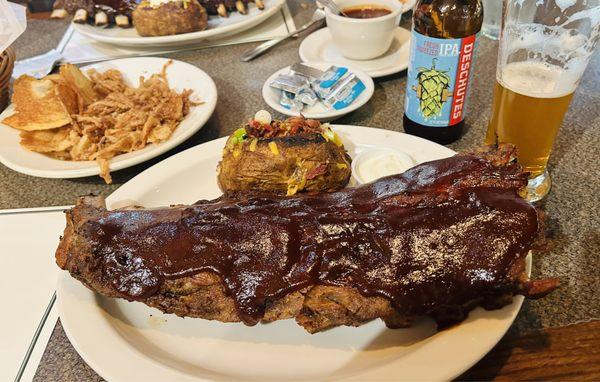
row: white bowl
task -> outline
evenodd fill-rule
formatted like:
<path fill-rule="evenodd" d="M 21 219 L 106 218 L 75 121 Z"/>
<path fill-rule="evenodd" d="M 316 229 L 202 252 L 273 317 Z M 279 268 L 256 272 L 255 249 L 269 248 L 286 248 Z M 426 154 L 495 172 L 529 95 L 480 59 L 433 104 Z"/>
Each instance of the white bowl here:
<path fill-rule="evenodd" d="M 326 21 L 335 45 L 345 58 L 356 60 L 371 60 L 383 55 L 390 47 L 394 38 L 394 33 L 399 24 L 403 10 L 403 3 L 397 0 L 357 0 L 337 0 L 336 4 L 343 10 L 349 8 L 367 6 L 388 9 L 390 13 L 382 16 L 371 18 L 352 18 L 332 13 L 328 8 L 325 9 Z"/>
<path fill-rule="evenodd" d="M 316 62 L 312 63 L 304 63 L 304 64 L 320 70 L 325 70 L 333 65 L 346 67 L 360 79 L 365 84 L 365 89 L 355 101 L 345 108 L 337 110 L 327 108 L 321 101 L 312 106 L 305 106 L 301 112 L 306 118 L 315 119 L 322 121 L 330 121 L 352 112 L 367 103 L 374 93 L 374 83 L 371 77 L 362 71 L 354 67 L 344 64 L 340 64 L 324 62 Z M 283 74 L 290 73 L 290 67 L 288 66 L 277 71 L 268 78 L 264 84 L 262 90 L 262 94 L 265 101 L 271 108 L 280 113 L 289 116 L 300 116 L 299 112 L 284 108 L 279 102 L 281 95 L 281 90 L 270 87 L 270 84 L 278 75 Z"/>

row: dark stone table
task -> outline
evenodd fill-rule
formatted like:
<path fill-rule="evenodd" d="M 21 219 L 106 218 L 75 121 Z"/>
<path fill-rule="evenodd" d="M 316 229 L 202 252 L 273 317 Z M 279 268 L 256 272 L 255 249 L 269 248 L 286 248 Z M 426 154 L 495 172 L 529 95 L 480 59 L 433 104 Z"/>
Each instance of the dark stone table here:
<path fill-rule="evenodd" d="M 553 188 L 544 206 L 549 218 L 548 224 L 554 244 L 548 254 L 534 257 L 533 275 L 560 276 L 563 286 L 543 300 L 526 301 L 509 334 L 513 336 L 533 330 L 559 327 L 600 317 L 600 278 L 598 274 L 600 267 L 599 158 L 600 148 L 600 54 L 595 54 L 576 92 L 559 134 L 549 166 L 553 181 Z M 33 207 L 72 204 L 77 196 L 93 192 L 107 195 L 137 174 L 157 162 L 186 148 L 229 134 L 258 110 L 267 107 L 261 96 L 261 86 L 269 75 L 282 67 L 297 61 L 300 39 L 290 40 L 251 63 L 241 63 L 239 56 L 255 44 L 246 44 L 170 54 L 169 57 L 196 65 L 208 73 L 215 80 L 220 97 L 215 113 L 205 127 L 181 146 L 149 162 L 113 173 L 113 185 L 107 185 L 98 177 L 65 180 L 36 178 L 20 174 L 0 165 L 0 208 Z M 496 65 L 497 43 L 481 37 L 477 53 L 473 84 L 470 95 L 465 136 L 449 147 L 458 150 L 474 148 L 482 143 L 490 112 Z M 375 80 L 376 89 L 373 98 L 366 106 L 340 119 L 336 123 L 378 127 L 403 132 L 402 121 L 406 72 Z M 77 354 L 70 344 L 59 322 L 55 328 L 36 375 L 36 381 L 86 381 L 101 380 Z M 44 52 L 57 44 L 68 24 L 55 21 L 35 19 L 30 21 L 26 32 L 15 44 L 18 57 L 23 58 Z M 292 11 L 299 26 L 310 15 L 311 10 L 296 5 Z M 491 378 L 493 373 L 483 377 Z"/>

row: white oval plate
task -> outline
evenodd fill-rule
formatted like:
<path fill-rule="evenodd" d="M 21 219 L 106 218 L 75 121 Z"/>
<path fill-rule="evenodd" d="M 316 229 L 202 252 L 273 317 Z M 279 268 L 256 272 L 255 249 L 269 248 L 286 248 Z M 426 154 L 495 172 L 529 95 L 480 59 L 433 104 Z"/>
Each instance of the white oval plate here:
<path fill-rule="evenodd" d="M 333 40 L 328 28 L 323 28 L 312 33 L 303 40 L 299 48 L 299 55 L 302 61 L 307 62 L 337 62 L 344 65 L 352 66 L 361 70 L 374 78 L 380 77 L 396 73 L 401 71 L 407 69 L 409 60 L 411 32 L 403 28 L 397 27 L 392 45 L 388 51 L 381 56 L 370 60 L 354 60 L 346 58 L 337 50 L 333 43 Z"/>
<path fill-rule="evenodd" d="M 73 23 L 74 29 L 80 33 L 92 39 L 102 42 L 121 46 L 140 47 L 154 47 L 177 46 L 192 44 L 224 37 L 244 31 L 264 21 L 274 14 L 279 11 L 285 0 L 264 0 L 265 8 L 260 10 L 252 3 L 248 4 L 248 12 L 245 16 L 237 12 L 231 12 L 227 18 L 216 16 L 209 16 L 208 25 L 208 29 L 201 31 L 175 35 L 144 37 L 140 36 L 134 28 L 129 28 L 125 29 L 116 27 L 108 28 L 103 28 L 97 27 L 87 24 L 79 24 Z"/>
<path fill-rule="evenodd" d="M 475 309 L 464 323 L 436 334 L 434 323 L 428 319 L 419 320 L 409 329 L 388 330 L 379 319 L 358 328 L 341 327 L 312 335 L 307 333 L 291 319 L 248 327 L 238 323 L 223 323 L 164 314 L 141 303 L 102 297 L 89 290 L 65 272 L 60 279 L 57 291 L 59 312 L 62 324 L 73 346 L 90 366 L 108 381 L 218 381 L 241 380 L 268 381 L 333 380 L 379 381 L 402 380 L 449 380 L 461 374 L 490 350 L 506 332 L 520 309 L 523 297 L 517 296 L 511 305 L 495 311 Z M 129 181 L 106 200 L 110 209 L 126 201 L 135 201 L 148 208 L 213 198 L 220 195 L 215 172 L 226 138 L 221 138 L 189 149 L 160 162 Z M 452 150 L 416 137 L 384 130 L 353 126 L 334 125 L 352 156 L 371 146 L 400 148 L 419 162 L 447 157 L 455 154 Z"/>
<path fill-rule="evenodd" d="M 193 90 L 191 98 L 205 103 L 191 108 L 190 112 L 173 133 L 167 141 L 157 144 L 151 144 L 140 150 L 119 155 L 110 160 L 110 166 L 111 172 L 135 165 L 155 157 L 175 147 L 185 141 L 195 133 L 205 124 L 212 114 L 215 108 L 217 100 L 217 91 L 216 86 L 210 76 L 200 69 L 192 65 L 179 61 L 174 60 L 167 70 L 167 76 L 170 87 L 179 91 L 186 89 Z M 0 123 L 0 163 L 16 171 L 29 175 L 48 178 L 73 178 L 97 175 L 100 171 L 96 161 L 63 161 L 35 152 L 29 151 L 20 145 L 19 131 L 8 126 Z M 121 71 L 126 81 L 137 86 L 141 75 L 147 77 L 155 73 L 159 73 L 168 59 L 152 57 L 113 60 L 83 67 L 84 72 L 88 69 L 94 68 L 101 72 L 110 69 L 117 69 Z M 0 116 L 0 121 L 14 113 L 14 107 L 10 106 Z"/>
<path fill-rule="evenodd" d="M 306 63 L 306 65 L 325 71 L 328 68 L 333 65 L 343 66 L 348 68 L 350 72 L 354 73 L 365 85 L 365 89 L 356 100 L 347 107 L 343 109 L 337 110 L 327 108 L 321 101 L 312 106 L 305 106 L 301 112 L 306 118 L 315 119 L 323 121 L 330 121 L 347 114 L 359 108 L 368 102 L 374 93 L 374 83 L 370 76 L 358 69 L 347 65 L 321 62 L 319 63 Z M 290 116 L 299 116 L 300 113 L 283 107 L 279 102 L 281 95 L 281 91 L 270 86 L 270 83 L 280 74 L 285 74 L 289 73 L 289 66 L 288 66 L 277 71 L 267 79 L 262 88 L 262 94 L 263 98 L 268 105 L 279 113 Z"/>

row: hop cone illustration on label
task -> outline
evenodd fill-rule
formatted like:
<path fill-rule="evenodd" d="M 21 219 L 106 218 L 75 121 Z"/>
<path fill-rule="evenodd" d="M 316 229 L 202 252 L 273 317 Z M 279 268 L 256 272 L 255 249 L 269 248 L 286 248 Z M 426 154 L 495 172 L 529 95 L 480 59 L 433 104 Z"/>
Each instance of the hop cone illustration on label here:
<path fill-rule="evenodd" d="M 426 68 L 422 67 L 418 68 L 419 73 L 417 75 L 418 86 L 412 87 L 420 101 L 419 109 L 424 118 L 429 118 L 441 115 L 443 105 L 451 95 L 449 88 L 450 84 L 450 78 L 445 71 L 437 70 L 435 67 L 436 58 L 433 58 L 431 68 Z"/>

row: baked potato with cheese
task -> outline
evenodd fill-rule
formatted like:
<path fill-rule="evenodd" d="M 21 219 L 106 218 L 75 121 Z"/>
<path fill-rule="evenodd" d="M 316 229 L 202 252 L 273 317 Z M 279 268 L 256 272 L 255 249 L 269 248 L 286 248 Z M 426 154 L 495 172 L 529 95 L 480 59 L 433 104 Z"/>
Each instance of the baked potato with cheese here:
<path fill-rule="evenodd" d="M 200 31 L 206 29 L 208 20 L 207 12 L 197 0 L 142 0 L 136 7 L 132 13 L 132 21 L 139 35 L 144 36 L 162 36 L 179 34 Z"/>
<path fill-rule="evenodd" d="M 252 193 L 257 194 L 293 195 L 299 192 L 313 192 L 334 191 L 345 187 L 350 179 L 351 171 L 351 160 L 339 138 L 328 125 L 322 125 L 319 121 L 295 117 L 280 121 L 271 121 L 269 116 L 265 119 L 255 118 L 234 132 L 228 139 L 225 146 L 222 159 L 218 167 L 218 184 L 226 196 L 232 196 Z"/>

